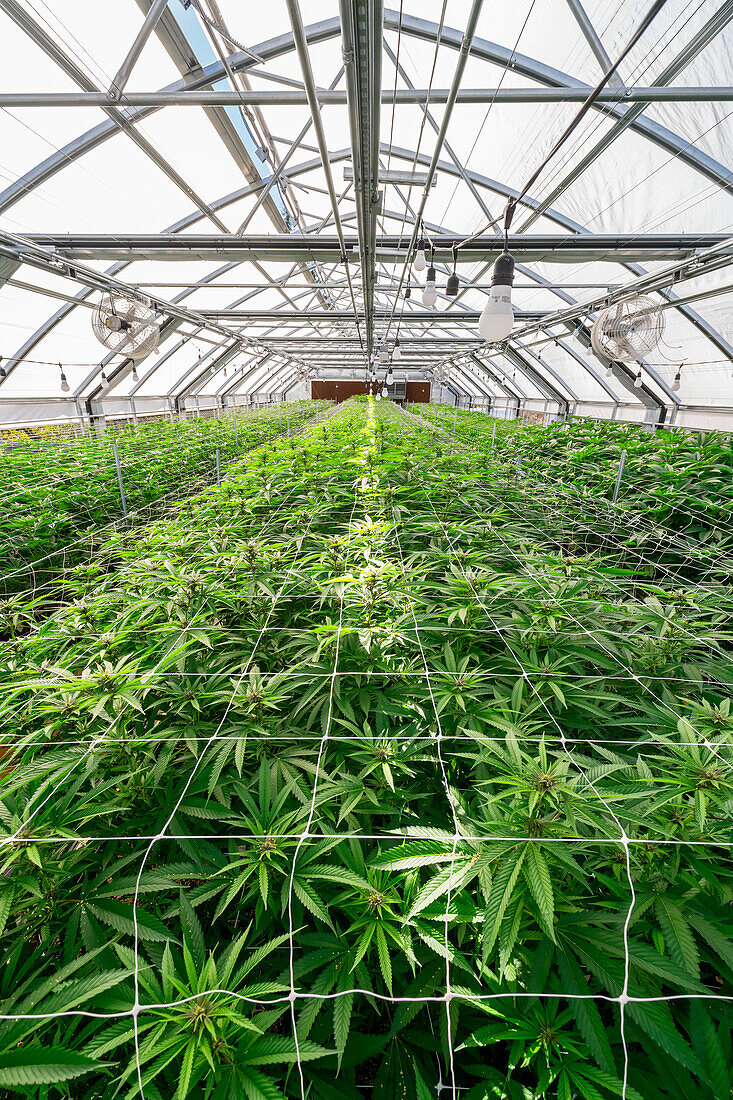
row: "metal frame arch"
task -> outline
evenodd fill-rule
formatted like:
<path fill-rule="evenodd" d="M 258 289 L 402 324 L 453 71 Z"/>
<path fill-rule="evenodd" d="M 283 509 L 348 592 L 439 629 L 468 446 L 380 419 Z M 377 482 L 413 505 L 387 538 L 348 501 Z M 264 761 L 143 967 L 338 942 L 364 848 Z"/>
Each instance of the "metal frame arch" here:
<path fill-rule="evenodd" d="M 66 317 L 76 308 L 74 304 L 67 303 L 54 313 L 5 363 L 8 374 Z M 723 352 L 733 358 L 733 349 L 722 336 L 688 306 L 681 305 L 678 310 Z M 511 198 L 516 192 L 497 181 L 470 170 L 465 170 L 467 176 L 480 188 Z M 269 176 L 259 184 L 245 186 L 214 201 L 212 205 L 216 210 L 267 187 Z M 174 303 L 182 301 L 199 286 L 214 282 L 218 276 L 236 267 L 234 262 L 209 273 L 173 299 Z M 520 271 L 569 304 L 575 300 L 530 268 L 520 265 Z M 544 215 L 572 232 L 585 233 L 585 229 L 558 211 L 549 209 Z M 198 210 L 174 223 L 163 232 L 178 233 L 202 220 L 205 215 Z M 319 158 L 312 158 L 292 168 L 288 174 L 300 176 L 318 169 L 321 163 Z M 446 161 L 439 161 L 439 169 L 458 178 L 461 174 L 455 165 Z M 329 158 L 332 163 L 347 159 L 350 155 L 347 147 L 331 152 Z M 396 147 L 392 150 L 394 156 L 411 161 L 415 155 L 407 149 Z M 127 261 L 119 261 L 108 268 L 108 273 L 115 274 L 128 266 Z M 639 264 L 619 264 L 638 275 L 645 271 Z M 85 288 L 76 295 L 80 302 L 86 300 L 92 292 Z M 262 290 L 271 289 L 279 280 L 263 284 Z M 384 211 L 384 216 L 403 217 L 390 211 Z M 430 225 L 432 231 L 441 232 L 443 227 Z M 428 161 L 424 154 L 418 158 L 418 163 Z M 673 292 L 667 291 L 663 295 L 673 300 Z M 530 195 L 527 201 L 530 205 L 536 201 Z M 88 385 L 91 379 L 86 379 L 84 385 Z M 386 152 L 386 145 L 382 145 L 382 150 Z"/>
<path fill-rule="evenodd" d="M 518 67 L 525 64 L 530 67 L 524 75 L 550 86 L 561 86 L 571 84 L 580 87 L 585 87 L 579 82 L 575 81 L 558 70 L 553 70 L 521 55 L 515 55 L 514 60 Z M 411 34 L 415 37 L 437 42 L 437 26 L 412 17 L 402 17 L 402 29 L 403 33 Z M 490 43 L 476 39 L 473 44 L 471 54 L 480 57 L 485 60 L 502 65 L 506 63 L 501 57 L 502 48 Z M 305 29 L 310 42 L 326 40 L 339 32 L 338 20 L 327 20 Z M 292 36 L 287 34 L 281 36 L 277 39 L 269 40 L 269 48 L 273 51 L 271 56 L 276 56 L 289 52 L 293 49 Z M 206 76 L 208 70 L 216 70 L 218 65 L 214 64 L 203 69 L 200 79 L 203 83 L 197 84 L 184 80 L 176 83 L 187 87 L 206 86 L 218 77 L 212 75 Z M 461 46 L 457 37 L 461 33 L 450 28 L 444 28 L 441 38 L 442 43 L 457 49 Z M 249 58 L 245 57 L 241 64 L 237 60 L 237 56 L 241 59 L 244 55 L 234 55 L 229 60 L 235 72 L 243 71 L 249 68 L 256 68 L 256 64 Z M 145 108 L 137 109 L 129 108 L 124 110 L 129 113 L 130 121 L 134 122 L 137 117 L 143 117 L 150 112 Z M 390 29 L 397 29 L 393 24 L 398 17 L 396 12 L 388 10 L 385 14 L 385 28 Z M 721 180 L 720 168 L 731 178 L 731 173 L 717 165 L 715 182 L 725 190 L 731 189 Z M 622 119 L 627 110 L 621 111 L 606 104 L 597 108 L 609 114 L 617 113 Z M 644 125 L 648 124 L 649 120 L 639 119 L 631 124 L 633 128 L 642 132 Z M 258 191 L 267 186 L 267 180 L 263 179 L 262 183 L 258 183 L 242 191 Z M 440 166 L 442 171 L 450 171 L 451 166 L 446 162 L 442 162 Z M 194 221 L 209 216 L 205 211 L 202 211 L 195 216 Z M 110 125 L 107 137 L 118 130 L 116 126 Z M 585 232 L 582 226 L 574 226 L 572 232 Z M 69 304 L 68 310 L 64 311 L 63 316 L 75 308 L 74 304 Z M 312 162 L 314 169 L 320 165 L 320 159 Z M 716 333 L 716 339 L 722 341 L 723 346 L 726 343 L 720 335 Z M 502 193 L 498 181 L 493 181 L 497 186 L 497 193 Z M 264 53 L 265 47 L 257 46 L 257 52 Z M 646 136 L 660 144 L 661 142 L 647 133 Z M 192 288 L 185 292 L 183 296 L 195 289 L 196 284 L 192 284 Z M 453 166 L 453 172 L 457 175 L 462 174 Z M 703 171 L 702 167 L 697 162 L 694 166 Z M 732 5 L 726 4 L 722 6 L 727 10 Z M 118 270 L 126 265 L 114 265 Z M 27 190 L 24 185 L 21 189 L 23 194 Z M 728 344 L 728 355 L 733 351 Z M 706 335 L 713 339 L 711 333 L 707 331 Z M 434 33 L 430 34 L 430 27 L 434 28 Z M 545 215 L 549 216 L 549 211 L 545 211 Z M 65 158 L 64 163 L 68 163 L 68 158 Z M 88 134 L 95 133 L 98 128 L 93 131 Z M 107 139 L 100 136 L 101 141 Z M 84 150 L 78 153 L 82 156 Z M 680 307 L 682 313 L 685 307 Z M 151 111 L 159 108 L 150 108 Z M 329 163 L 332 156 L 329 154 Z M 700 319 L 702 324 L 707 324 Z M 721 343 L 716 345 L 721 348 Z M 392 155 L 396 155 L 395 149 Z M 13 363 L 12 357 L 9 363 Z M 41 162 L 47 165 L 48 162 Z M 348 157 L 348 149 L 346 153 Z M 33 186 L 37 185 L 38 181 Z"/>

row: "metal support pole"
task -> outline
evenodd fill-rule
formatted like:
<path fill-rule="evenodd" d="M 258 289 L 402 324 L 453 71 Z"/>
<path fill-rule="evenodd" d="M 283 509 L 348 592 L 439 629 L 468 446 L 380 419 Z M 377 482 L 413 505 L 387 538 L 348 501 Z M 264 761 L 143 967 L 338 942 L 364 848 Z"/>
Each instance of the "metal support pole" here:
<path fill-rule="evenodd" d="M 290 419 L 288 414 L 287 419 L 287 435 L 289 439 L 291 433 L 290 424 Z"/>
<path fill-rule="evenodd" d="M 623 450 L 621 454 L 614 491 L 612 499 L 614 503 L 617 501 L 618 496 L 623 474 L 626 456 L 626 450 Z"/>
<path fill-rule="evenodd" d="M 457 410 L 458 412 L 457 405 L 455 408 L 454 414 L 453 437 L 455 441 L 456 432 L 457 420 Z"/>
<path fill-rule="evenodd" d="M 221 484 L 221 479 L 220 456 L 220 451 L 218 447 L 216 450 L 216 471 L 217 485 L 220 486 Z"/>
<path fill-rule="evenodd" d="M 237 423 L 236 406 L 234 412 L 234 427 L 235 449 L 235 454 L 238 454 L 238 434 Z"/>
<path fill-rule="evenodd" d="M 117 445 L 117 444 L 113 442 L 113 449 L 120 496 L 123 516 L 126 523 L 127 521 L 128 515 L 121 468 Z"/>
<path fill-rule="evenodd" d="M 489 449 L 493 450 L 494 448 L 495 437 L 496 431 L 496 422 L 494 422 L 492 431 L 491 444 L 491 448 Z"/>

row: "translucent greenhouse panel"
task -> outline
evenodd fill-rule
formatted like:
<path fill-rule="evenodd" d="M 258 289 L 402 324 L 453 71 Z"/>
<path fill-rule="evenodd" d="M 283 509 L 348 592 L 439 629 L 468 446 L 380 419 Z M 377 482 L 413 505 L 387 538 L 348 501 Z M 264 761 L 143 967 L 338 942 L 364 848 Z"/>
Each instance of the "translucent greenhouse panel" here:
<path fill-rule="evenodd" d="M 242 172 L 202 110 L 189 107 L 168 107 L 145 120 L 142 128 L 145 135 L 171 166 L 208 204 L 242 185 Z M 220 232 L 219 228 L 207 217 L 201 229 L 205 232 Z M 222 212 L 221 218 L 231 232 L 238 228 Z"/>
<path fill-rule="evenodd" d="M 77 63 L 92 75 L 101 87 L 109 86 L 142 24 L 144 16 L 135 0 L 120 0 L 114 8 L 114 33 L 111 33 L 109 9 L 93 0 L 75 0 L 55 10 L 49 5 L 43 3 L 41 18 L 56 41 L 75 56 Z M 177 78 L 178 74 L 160 43 L 154 37 L 137 60 L 138 77 L 146 88 L 162 85 Z"/>
<path fill-rule="evenodd" d="M 533 5 L 530 0 L 521 0 L 515 4 L 485 8 L 480 15 L 477 34 L 481 38 L 500 43 L 543 64 L 570 74 L 574 77 L 593 85 L 598 79 L 598 65 L 568 5 L 551 0 L 539 0 Z M 458 15 L 455 9 L 450 15 L 450 21 L 456 26 Z M 419 15 L 421 5 L 414 4 Z M 490 82 L 495 86 L 499 79 Z M 498 68 L 497 77 L 502 72 Z"/>
<path fill-rule="evenodd" d="M 622 67 L 621 75 L 626 83 L 651 84 L 655 83 L 667 67 L 675 61 L 708 20 L 719 10 L 720 4 L 715 0 L 707 0 L 691 5 L 684 0 L 668 0 L 656 17 L 648 32 L 632 51 Z M 608 31 L 604 39 L 613 57 L 630 38 L 644 10 L 641 4 L 620 5 L 611 18 Z"/>
<path fill-rule="evenodd" d="M 126 135 L 118 133 L 88 152 L 79 160 L 71 162 L 61 158 L 59 170 L 45 183 L 39 196 L 34 190 L 20 198 L 13 208 L 11 215 L 33 225 L 34 231 L 121 232 L 159 232 L 196 209 L 189 198 Z M 60 214 L 59 207 L 70 212 L 65 215 Z"/>

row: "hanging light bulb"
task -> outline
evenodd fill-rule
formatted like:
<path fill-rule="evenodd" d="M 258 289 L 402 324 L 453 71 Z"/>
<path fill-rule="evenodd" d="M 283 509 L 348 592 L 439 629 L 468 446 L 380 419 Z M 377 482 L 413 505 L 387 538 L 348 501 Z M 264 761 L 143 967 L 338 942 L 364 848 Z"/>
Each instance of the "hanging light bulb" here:
<path fill-rule="evenodd" d="M 425 252 L 426 246 L 426 242 L 424 238 L 420 238 L 417 243 L 417 248 L 413 263 L 414 268 L 417 272 L 421 272 L 426 269 L 427 264 Z"/>
<path fill-rule="evenodd" d="M 101 380 L 102 384 L 107 382 L 107 378 L 106 373 L 103 368 L 101 372 Z"/>
<path fill-rule="evenodd" d="M 402 353 L 399 339 L 396 339 L 395 342 L 392 355 L 392 360 L 399 361 L 402 357 Z"/>
<path fill-rule="evenodd" d="M 69 392 L 70 388 L 68 381 L 60 363 L 60 379 L 61 385 L 60 387 L 62 392 Z"/>
<path fill-rule="evenodd" d="M 671 389 L 676 392 L 680 390 L 681 378 L 681 364 L 677 369 Z"/>
<path fill-rule="evenodd" d="M 392 385 L 394 381 L 394 376 L 391 367 L 387 374 L 386 379 L 386 385 Z"/>
<path fill-rule="evenodd" d="M 132 370 L 132 380 L 136 382 L 138 381 L 138 374 L 136 365 L 133 365 Z"/>
<path fill-rule="evenodd" d="M 613 369 L 611 364 L 609 363 L 606 368 L 605 372 L 605 376 L 608 378 L 613 377 Z"/>
<path fill-rule="evenodd" d="M 514 315 L 511 300 L 511 291 L 514 275 L 514 260 L 510 253 L 505 250 L 497 259 L 493 268 L 490 293 L 479 320 L 479 333 L 486 342 L 497 342 L 509 338 L 514 322 Z"/>
<path fill-rule="evenodd" d="M 426 279 L 426 284 L 423 292 L 422 299 L 424 305 L 430 308 L 434 307 L 437 301 L 436 276 L 436 271 L 435 267 L 431 265 L 428 269 Z"/>
<path fill-rule="evenodd" d="M 639 389 L 642 385 L 642 371 L 640 367 L 638 373 L 634 380 L 633 387 Z"/>
<path fill-rule="evenodd" d="M 454 297 L 458 294 L 459 286 L 459 281 L 456 270 L 457 258 L 457 248 L 454 246 L 452 251 L 453 255 L 453 269 L 447 281 L 446 288 L 446 295 L 449 297 Z"/>
<path fill-rule="evenodd" d="M 227 375 L 227 368 L 228 367 L 224 366 L 223 371 L 223 375 L 226 379 Z"/>
<path fill-rule="evenodd" d="M 375 398 L 377 401 L 381 400 L 381 394 L 378 390 Z"/>
<path fill-rule="evenodd" d="M 382 389 L 381 394 L 382 397 L 387 398 L 388 394 L 387 388 L 386 384 L 385 384 Z"/>

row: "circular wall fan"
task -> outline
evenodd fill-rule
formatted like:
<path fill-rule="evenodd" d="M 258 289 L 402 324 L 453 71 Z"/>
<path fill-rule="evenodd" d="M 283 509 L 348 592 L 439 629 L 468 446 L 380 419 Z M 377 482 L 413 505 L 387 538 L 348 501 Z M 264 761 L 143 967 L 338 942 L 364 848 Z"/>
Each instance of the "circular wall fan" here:
<path fill-rule="evenodd" d="M 665 318 L 658 305 L 648 297 L 638 296 L 623 300 L 608 307 L 601 312 L 594 323 L 591 334 L 593 350 L 605 359 L 613 361 L 635 361 L 643 358 L 656 348 L 664 333 Z"/>
<path fill-rule="evenodd" d="M 110 351 L 121 354 L 133 359 L 141 359 L 157 349 L 160 336 L 160 325 L 154 310 L 142 302 L 116 294 L 104 294 L 100 300 L 92 316 L 92 329 L 98 340 Z"/>

